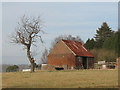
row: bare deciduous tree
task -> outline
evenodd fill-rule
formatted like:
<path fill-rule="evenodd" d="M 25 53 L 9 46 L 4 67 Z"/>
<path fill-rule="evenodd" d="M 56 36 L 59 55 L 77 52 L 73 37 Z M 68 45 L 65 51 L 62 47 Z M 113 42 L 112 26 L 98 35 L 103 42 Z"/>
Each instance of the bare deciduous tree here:
<path fill-rule="evenodd" d="M 41 60 L 43 64 L 47 64 L 48 62 L 48 56 L 47 58 L 48 54 L 48 50 L 46 48 L 42 55 Z"/>
<path fill-rule="evenodd" d="M 52 43 L 51 42 L 51 46 L 50 51 L 53 49 L 57 42 L 58 44 L 59 40 L 63 40 L 61 39 L 67 40 L 78 41 L 84 44 L 83 40 L 78 36 L 74 37 L 71 35 L 61 35 L 57 37 L 56 37 Z"/>
<path fill-rule="evenodd" d="M 34 17 L 31 18 L 26 16 L 25 14 L 21 19 L 20 23 L 19 21 L 17 27 L 15 28 L 15 32 L 16 33 L 12 34 L 11 39 L 12 42 L 14 43 L 23 45 L 24 47 L 27 51 L 27 56 L 31 64 L 31 72 L 34 72 L 34 59 L 32 55 L 31 54 L 31 46 L 34 45 L 36 46 L 37 39 L 41 39 L 40 40 L 42 44 L 43 42 L 41 35 L 40 35 L 41 33 L 44 34 L 44 30 L 43 32 L 42 27 L 43 26 L 41 20 L 40 21 L 40 16 L 36 18 Z"/>

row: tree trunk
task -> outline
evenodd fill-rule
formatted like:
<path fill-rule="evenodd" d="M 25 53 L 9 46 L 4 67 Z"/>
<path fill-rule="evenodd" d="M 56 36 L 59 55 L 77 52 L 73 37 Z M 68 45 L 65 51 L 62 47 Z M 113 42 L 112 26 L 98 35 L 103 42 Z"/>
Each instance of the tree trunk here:
<path fill-rule="evenodd" d="M 30 54 L 30 46 L 27 46 L 27 55 L 29 60 L 31 64 L 31 72 L 34 72 L 34 60 L 33 62 Z"/>
<path fill-rule="evenodd" d="M 34 72 L 34 63 L 31 63 L 31 72 Z"/>

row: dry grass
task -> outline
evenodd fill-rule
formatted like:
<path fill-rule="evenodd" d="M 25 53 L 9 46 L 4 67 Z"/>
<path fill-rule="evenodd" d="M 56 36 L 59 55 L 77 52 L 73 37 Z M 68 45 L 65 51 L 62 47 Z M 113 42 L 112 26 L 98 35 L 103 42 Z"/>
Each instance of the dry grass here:
<path fill-rule="evenodd" d="M 118 83 L 118 71 L 116 70 L 75 70 L 73 71 L 41 71 L 36 71 L 35 73 L 25 72 L 17 72 L 3 73 L 2 76 L 2 87 L 5 88 L 87 88 L 106 87 L 112 88 L 117 87 Z"/>

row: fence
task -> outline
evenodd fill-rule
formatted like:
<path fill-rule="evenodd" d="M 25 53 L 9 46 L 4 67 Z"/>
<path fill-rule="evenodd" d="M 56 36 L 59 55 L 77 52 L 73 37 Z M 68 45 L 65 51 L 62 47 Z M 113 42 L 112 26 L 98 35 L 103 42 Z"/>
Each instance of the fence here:
<path fill-rule="evenodd" d="M 116 62 L 105 62 L 107 63 L 103 64 L 94 63 L 94 69 L 102 69 L 104 64 L 105 66 L 106 64 L 106 68 L 109 69 L 114 69 L 115 67 Z"/>

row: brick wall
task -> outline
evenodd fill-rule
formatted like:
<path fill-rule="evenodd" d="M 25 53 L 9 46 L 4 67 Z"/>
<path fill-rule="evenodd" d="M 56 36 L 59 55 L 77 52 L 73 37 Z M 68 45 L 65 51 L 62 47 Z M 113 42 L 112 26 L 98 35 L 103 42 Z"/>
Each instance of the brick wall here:
<path fill-rule="evenodd" d="M 68 65 L 68 69 L 72 66 L 76 67 L 75 66 L 75 55 L 68 49 L 69 48 L 65 46 L 67 45 L 63 44 L 65 43 L 61 41 L 58 43 L 57 44 L 55 47 L 48 56 L 48 65 L 50 65 L 62 67 L 64 65 Z"/>

